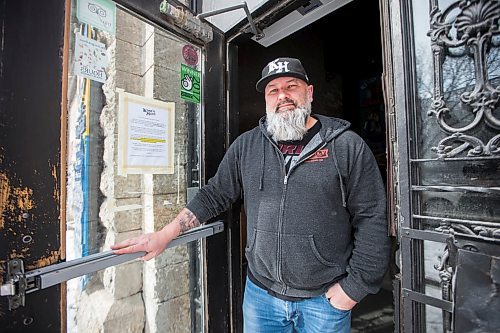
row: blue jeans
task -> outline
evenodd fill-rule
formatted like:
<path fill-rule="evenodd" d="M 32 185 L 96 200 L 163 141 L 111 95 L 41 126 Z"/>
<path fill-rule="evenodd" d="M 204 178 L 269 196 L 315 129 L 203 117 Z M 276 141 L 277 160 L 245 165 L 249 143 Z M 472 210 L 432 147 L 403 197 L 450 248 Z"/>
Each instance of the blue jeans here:
<path fill-rule="evenodd" d="M 282 300 L 270 295 L 265 290 L 252 283 L 247 277 L 243 303 L 244 333 L 290 333 L 294 332 L 301 333 L 346 333 L 350 332 L 351 322 L 351 311 L 341 310 L 335 309 L 329 302 L 325 295 L 299 301 L 288 301 Z"/>

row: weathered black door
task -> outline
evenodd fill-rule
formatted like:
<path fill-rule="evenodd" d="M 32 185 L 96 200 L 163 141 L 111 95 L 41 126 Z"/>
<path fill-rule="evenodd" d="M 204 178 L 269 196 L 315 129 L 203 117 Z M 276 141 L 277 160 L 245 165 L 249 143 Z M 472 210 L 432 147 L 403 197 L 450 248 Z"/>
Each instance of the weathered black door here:
<path fill-rule="evenodd" d="M 16 258 L 23 259 L 25 269 L 30 270 L 61 261 L 65 258 L 61 225 L 61 188 L 63 171 L 61 165 L 61 135 L 63 131 L 61 121 L 61 105 L 63 101 L 63 59 L 65 7 L 65 1 L 54 1 L 34 2 L 5 0 L 0 3 L 1 46 L 0 53 L 0 285 L 6 280 L 8 261 Z M 21 331 L 33 327 L 38 331 L 49 330 L 58 331 L 62 324 L 61 309 L 63 288 L 58 285 L 34 295 L 27 295 L 24 306 L 10 312 L 6 297 L 0 297 L 0 328 L 7 331 L 14 329 Z M 40 312 L 45 308 L 53 311 Z"/>
<path fill-rule="evenodd" d="M 500 245 L 500 118 L 499 105 L 500 64 L 499 39 L 500 2 L 487 0 L 461 1 L 441 0 L 411 1 L 382 1 L 386 58 L 385 79 L 390 131 L 394 202 L 392 208 L 399 241 L 397 260 L 400 270 L 395 286 L 396 300 L 400 310 L 396 318 L 400 332 L 492 332 L 498 330 L 500 301 L 498 293 Z"/>

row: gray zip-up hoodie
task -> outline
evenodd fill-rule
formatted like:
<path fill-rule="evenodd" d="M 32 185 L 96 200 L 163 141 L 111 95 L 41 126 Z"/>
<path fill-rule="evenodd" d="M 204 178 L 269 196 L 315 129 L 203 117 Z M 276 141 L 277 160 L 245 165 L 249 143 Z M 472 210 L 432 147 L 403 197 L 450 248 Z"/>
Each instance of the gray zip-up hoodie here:
<path fill-rule="evenodd" d="M 375 160 L 369 148 L 359 136 L 348 129 L 350 125 L 346 120 L 314 115 L 322 124 L 321 129 L 303 149 L 298 159 L 292 162 L 286 174 L 283 156 L 277 145 L 268 135 L 264 118 L 260 119 L 259 126 L 239 136 L 229 148 L 216 173 L 187 206 L 202 223 L 222 213 L 243 194 L 245 208 L 247 216 L 247 244 L 245 251 L 250 272 L 262 284 L 276 293 L 293 297 L 313 297 L 323 294 L 336 280 L 353 300 L 359 301 L 369 293 L 374 293 L 378 291 L 388 264 L 389 254 L 389 239 L 387 235 L 386 204 L 384 186 Z"/>

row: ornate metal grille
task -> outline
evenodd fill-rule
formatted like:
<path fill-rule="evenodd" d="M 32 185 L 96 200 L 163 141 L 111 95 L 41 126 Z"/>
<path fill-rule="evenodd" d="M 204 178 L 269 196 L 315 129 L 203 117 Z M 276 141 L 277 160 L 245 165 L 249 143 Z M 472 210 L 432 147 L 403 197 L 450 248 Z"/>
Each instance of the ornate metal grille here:
<path fill-rule="evenodd" d="M 499 59 L 494 59 L 495 64 L 488 63 L 489 56 L 498 54 L 499 37 L 500 2 L 484 0 L 465 0 L 454 3 L 441 12 L 437 0 L 431 0 L 431 30 L 429 34 L 432 43 L 434 74 L 434 91 L 432 103 L 429 115 L 434 115 L 440 127 L 450 135 L 440 141 L 433 149 L 440 158 L 458 156 L 467 150 L 467 156 L 500 156 L 500 134 L 495 135 L 486 142 L 468 132 L 473 132 L 483 123 L 496 131 L 500 130 L 500 119 L 493 113 L 499 107 L 500 87 L 489 77 L 488 65 L 498 65 Z M 460 104 L 472 114 L 472 118 L 463 119 L 455 125 L 448 124 L 447 119 L 454 110 L 445 99 L 444 81 L 457 79 L 444 76 L 443 62 L 446 57 L 465 58 L 471 58 L 474 66 L 474 86 L 456 87 L 454 91 L 448 90 L 448 94 L 457 95 Z"/>
<path fill-rule="evenodd" d="M 396 124 L 397 142 L 399 152 L 398 173 L 399 224 L 401 257 L 401 294 L 404 331 L 435 332 L 462 332 L 456 325 L 457 284 L 457 277 L 474 276 L 482 269 L 464 258 L 464 253 L 475 252 L 465 246 L 470 242 L 500 244 L 500 0 L 414 0 L 399 2 L 402 26 L 401 41 L 392 34 L 393 52 L 402 56 L 404 60 L 401 65 L 396 58 L 392 63 L 396 75 L 401 74 L 407 81 L 394 78 L 396 97 Z M 464 322 L 477 323 L 481 310 L 471 312 Z M 478 282 L 477 289 L 488 289 L 488 282 Z M 404 104 L 398 94 L 402 86 L 404 91 Z M 456 262 L 464 262 L 467 266 L 459 267 Z M 484 275 L 493 274 L 488 271 L 480 271 Z M 488 267 L 487 257 L 482 267 Z M 462 296 L 470 291 L 465 287 Z M 402 46 L 409 46 L 406 51 Z"/>

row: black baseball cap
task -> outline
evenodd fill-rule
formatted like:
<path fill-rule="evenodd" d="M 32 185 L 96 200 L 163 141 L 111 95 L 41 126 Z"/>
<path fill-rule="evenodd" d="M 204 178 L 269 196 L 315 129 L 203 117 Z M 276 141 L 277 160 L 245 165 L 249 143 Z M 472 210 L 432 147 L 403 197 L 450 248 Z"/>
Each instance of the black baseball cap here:
<path fill-rule="evenodd" d="M 259 92 L 263 92 L 267 84 L 274 79 L 278 77 L 284 77 L 282 76 L 299 78 L 309 84 L 309 79 L 305 70 L 300 61 L 300 60 L 293 58 L 282 57 L 274 60 L 270 62 L 263 68 L 262 72 L 262 76 L 260 80 L 256 83 L 256 90 Z"/>

